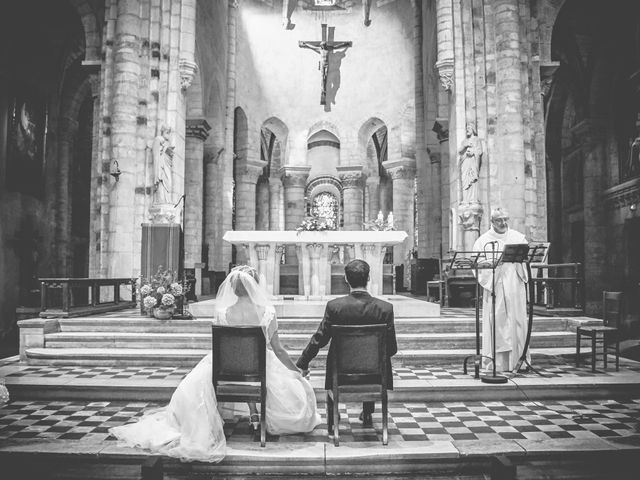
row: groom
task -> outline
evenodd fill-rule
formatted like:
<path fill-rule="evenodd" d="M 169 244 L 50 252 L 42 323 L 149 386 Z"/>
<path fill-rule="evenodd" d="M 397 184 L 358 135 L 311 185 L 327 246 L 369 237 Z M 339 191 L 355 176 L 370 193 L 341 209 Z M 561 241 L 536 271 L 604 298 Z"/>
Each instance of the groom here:
<path fill-rule="evenodd" d="M 397 351 L 397 346 L 394 323 L 393 305 L 387 302 L 371 296 L 366 289 L 369 279 L 370 266 L 364 261 L 356 259 L 348 263 L 345 267 L 345 278 L 350 287 L 350 295 L 334 299 L 327 303 L 323 319 L 317 331 L 312 337 L 296 364 L 306 376 L 310 361 L 316 356 L 320 348 L 324 347 L 331 340 L 330 325 L 354 325 L 387 324 L 387 354 L 388 388 L 393 389 L 391 364 L 390 359 Z M 372 414 L 374 410 L 374 401 L 363 402 L 363 410 L 359 417 L 364 426 L 372 426 Z M 331 389 L 331 373 L 330 369 L 332 354 L 332 347 L 330 345 L 326 366 L 325 389 Z"/>

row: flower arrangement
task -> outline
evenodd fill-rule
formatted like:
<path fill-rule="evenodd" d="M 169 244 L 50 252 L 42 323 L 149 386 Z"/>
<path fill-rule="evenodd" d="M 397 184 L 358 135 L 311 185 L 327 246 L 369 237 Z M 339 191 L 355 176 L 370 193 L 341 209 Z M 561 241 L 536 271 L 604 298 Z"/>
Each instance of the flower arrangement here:
<path fill-rule="evenodd" d="M 160 266 L 156 274 L 146 281 L 142 281 L 139 291 L 143 309 L 150 314 L 156 309 L 164 311 L 170 316 L 178 303 L 187 292 L 188 288 L 175 280 L 176 276 L 175 272 L 165 269 Z"/>
<path fill-rule="evenodd" d="M 364 229 L 368 231 L 394 231 L 396 230 L 394 225 L 393 214 L 394 213 L 390 212 L 387 218 L 386 223 L 383 217 L 382 211 L 379 211 L 377 218 L 374 220 L 368 221 L 363 223 Z"/>
<path fill-rule="evenodd" d="M 318 231 L 333 230 L 334 228 L 333 223 L 323 217 L 313 216 L 307 216 L 295 230 L 299 233 L 303 231 Z"/>

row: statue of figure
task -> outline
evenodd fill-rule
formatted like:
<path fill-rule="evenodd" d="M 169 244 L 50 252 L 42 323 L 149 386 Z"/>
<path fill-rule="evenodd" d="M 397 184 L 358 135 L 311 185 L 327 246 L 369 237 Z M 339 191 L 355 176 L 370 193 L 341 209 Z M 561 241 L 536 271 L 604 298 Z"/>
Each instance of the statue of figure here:
<path fill-rule="evenodd" d="M 172 195 L 173 191 L 172 176 L 174 147 L 169 144 L 170 136 L 172 129 L 167 126 L 162 126 L 161 130 L 161 134 L 155 137 L 152 148 L 152 152 L 154 167 L 154 186 L 155 196 L 154 203 L 161 204 L 172 203 Z"/>
<path fill-rule="evenodd" d="M 461 145 L 459 151 L 459 159 L 460 175 L 462 187 L 462 201 L 468 203 L 478 202 L 477 186 L 481 164 L 481 158 L 483 151 L 481 141 L 477 135 L 475 124 L 469 121 L 466 127 L 466 136 Z"/>
<path fill-rule="evenodd" d="M 629 154 L 629 158 L 626 170 L 626 177 L 630 178 L 640 173 L 640 135 L 632 141 Z"/>

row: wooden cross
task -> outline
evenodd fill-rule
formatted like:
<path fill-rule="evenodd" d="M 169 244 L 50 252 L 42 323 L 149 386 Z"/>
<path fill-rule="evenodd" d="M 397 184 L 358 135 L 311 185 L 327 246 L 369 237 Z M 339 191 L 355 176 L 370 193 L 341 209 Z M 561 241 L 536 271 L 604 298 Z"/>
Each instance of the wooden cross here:
<path fill-rule="evenodd" d="M 329 53 L 339 49 L 351 47 L 353 42 L 349 41 L 335 41 L 327 38 L 327 24 L 322 24 L 322 41 L 299 41 L 299 47 L 310 49 L 322 56 L 319 65 L 319 69 L 322 73 L 321 94 L 320 105 L 326 105 L 326 88 L 328 69 L 328 57 Z"/>

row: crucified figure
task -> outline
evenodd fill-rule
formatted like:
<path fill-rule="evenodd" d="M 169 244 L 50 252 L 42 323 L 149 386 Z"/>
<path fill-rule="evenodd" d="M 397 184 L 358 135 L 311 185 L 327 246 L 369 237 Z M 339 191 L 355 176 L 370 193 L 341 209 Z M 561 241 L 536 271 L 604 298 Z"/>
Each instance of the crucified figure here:
<path fill-rule="evenodd" d="M 319 65 L 322 74 L 321 85 L 321 96 L 320 105 L 326 105 L 326 92 L 328 69 L 328 57 L 329 53 L 339 49 L 351 47 L 353 42 L 349 41 L 344 41 L 338 42 L 331 40 L 327 40 L 327 24 L 322 24 L 322 41 L 299 41 L 299 47 L 313 50 L 315 52 L 320 54 L 321 58 Z"/>

